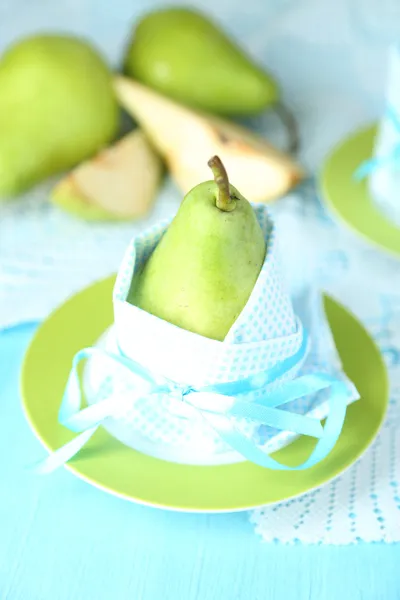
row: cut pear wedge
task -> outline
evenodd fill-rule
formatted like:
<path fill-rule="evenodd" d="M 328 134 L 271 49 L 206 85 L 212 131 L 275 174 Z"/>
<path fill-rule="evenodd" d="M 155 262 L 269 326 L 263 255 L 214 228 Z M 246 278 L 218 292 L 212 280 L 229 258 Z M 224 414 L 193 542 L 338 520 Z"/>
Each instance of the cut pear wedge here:
<path fill-rule="evenodd" d="M 207 162 L 212 155 L 219 155 L 230 175 L 231 183 L 236 187 L 252 202 L 265 202 L 273 200 L 283 195 L 304 178 L 304 171 L 292 158 L 275 148 L 263 139 L 247 129 L 230 122 L 208 114 L 198 112 L 169 99 L 131 79 L 117 75 L 114 80 L 115 89 L 120 103 L 140 125 L 163 157 L 174 180 L 185 194 L 197 184 L 210 178 Z"/>
<path fill-rule="evenodd" d="M 81 164 L 75 169 L 54 188 L 51 198 L 53 203 L 70 212 L 90 220 L 117 220 L 141 218 L 150 210 L 160 183 L 163 168 L 161 159 L 154 150 L 142 129 L 137 129 L 121 139 L 112 146 L 104 150 L 93 158 Z"/>

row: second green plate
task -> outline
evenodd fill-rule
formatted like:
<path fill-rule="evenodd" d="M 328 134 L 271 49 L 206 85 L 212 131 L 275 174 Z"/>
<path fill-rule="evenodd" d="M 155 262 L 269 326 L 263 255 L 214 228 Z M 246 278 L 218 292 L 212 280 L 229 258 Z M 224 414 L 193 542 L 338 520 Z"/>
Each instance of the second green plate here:
<path fill-rule="evenodd" d="M 342 223 L 369 243 L 399 258 L 400 254 L 400 228 L 391 223 L 375 205 L 369 193 L 367 180 L 359 182 L 354 179 L 353 175 L 358 166 L 365 160 L 371 158 L 376 127 L 370 127 L 356 132 L 337 144 L 325 161 L 321 175 L 322 194 L 328 208 Z"/>

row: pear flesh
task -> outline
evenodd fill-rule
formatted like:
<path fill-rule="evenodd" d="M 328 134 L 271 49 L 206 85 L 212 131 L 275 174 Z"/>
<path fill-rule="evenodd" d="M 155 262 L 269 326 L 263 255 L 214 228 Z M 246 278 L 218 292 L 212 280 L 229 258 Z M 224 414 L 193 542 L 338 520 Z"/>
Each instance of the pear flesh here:
<path fill-rule="evenodd" d="M 70 168 L 92 155 L 109 143 L 116 133 L 119 113 L 109 70 L 99 55 L 89 44 L 78 38 L 69 36 L 37 35 L 23 40 L 8 49 L 0 59 L 0 196 L 10 196 L 20 193 L 48 176 Z"/>
<path fill-rule="evenodd" d="M 219 189 L 215 181 L 205 181 L 190 191 L 184 199 L 177 214 L 141 271 L 133 279 L 128 297 L 128 302 L 160 318 L 188 331 L 220 341 L 224 339 L 249 299 L 265 259 L 266 247 L 263 234 L 253 209 L 249 203 L 233 186 L 228 187 L 234 205 L 232 210 L 221 210 L 217 205 Z"/>
<path fill-rule="evenodd" d="M 108 220 L 131 219 L 139 218 L 147 214 L 154 201 L 161 179 L 163 167 L 160 157 L 156 154 L 143 131 L 136 129 L 108 148 L 102 151 L 92 159 L 84 162 L 75 169 L 54 188 L 51 198 L 52 202 L 65 210 L 88 220 Z"/>
<path fill-rule="evenodd" d="M 137 25 L 127 51 L 125 62 L 125 73 L 168 96 L 193 107 L 224 115 L 247 115 L 259 113 L 277 101 L 279 94 L 278 86 L 272 77 L 246 55 L 240 47 L 215 24 L 199 11 L 183 7 L 157 10 L 146 15 Z"/>

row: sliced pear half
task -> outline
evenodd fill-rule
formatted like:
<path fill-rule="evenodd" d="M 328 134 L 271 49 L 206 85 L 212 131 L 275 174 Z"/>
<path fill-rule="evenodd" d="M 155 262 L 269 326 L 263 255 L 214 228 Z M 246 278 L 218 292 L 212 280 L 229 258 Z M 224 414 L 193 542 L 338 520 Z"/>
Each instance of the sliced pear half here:
<path fill-rule="evenodd" d="M 290 157 L 275 148 L 262 138 L 242 127 L 211 115 L 200 113 L 169 99 L 133 80 L 118 75 L 113 82 L 121 105 L 129 112 L 145 131 L 166 162 L 172 176 L 184 194 L 200 182 L 210 179 L 207 163 L 210 157 L 216 154 L 220 157 L 230 175 L 231 182 L 252 202 L 266 202 L 282 196 L 304 177 L 303 169 Z"/>
<path fill-rule="evenodd" d="M 121 139 L 112 146 L 104 150 L 93 158 L 81 164 L 75 169 L 54 188 L 51 199 L 54 203 L 69 212 L 90 220 L 119 220 L 140 218 L 148 212 L 153 203 L 160 181 L 163 168 L 161 159 L 154 150 L 145 133 L 141 129 L 137 129 Z"/>

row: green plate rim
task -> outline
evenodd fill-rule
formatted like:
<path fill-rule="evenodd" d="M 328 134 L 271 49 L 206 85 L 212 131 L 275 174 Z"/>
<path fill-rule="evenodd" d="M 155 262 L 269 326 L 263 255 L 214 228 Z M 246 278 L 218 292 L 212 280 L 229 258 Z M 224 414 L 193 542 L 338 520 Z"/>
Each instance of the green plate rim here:
<path fill-rule="evenodd" d="M 341 204 L 337 202 L 343 193 L 332 193 L 332 178 L 336 175 L 341 178 L 349 169 L 354 170 L 363 160 L 371 158 L 374 138 L 377 128 L 376 122 L 368 125 L 360 128 L 352 132 L 337 142 L 327 155 L 319 172 L 319 185 L 323 201 L 330 214 L 334 217 L 349 230 L 371 246 L 398 260 L 400 256 L 400 228 L 390 222 L 381 211 L 374 207 L 373 211 L 374 222 L 371 228 L 372 234 L 360 230 L 360 221 L 349 220 L 340 208 Z M 377 224 L 389 233 L 397 232 L 399 240 L 398 249 L 374 239 L 374 233 L 377 229 Z M 353 188 L 353 193 L 359 194 L 362 199 L 363 205 L 369 209 L 374 205 L 368 189 L 366 181 L 356 184 L 349 178 L 345 182 L 348 186 L 357 185 L 357 190 Z M 335 162 L 353 145 L 364 141 L 361 146 L 362 151 L 353 155 L 349 166 L 349 162 L 335 169 Z M 351 186 L 345 195 L 346 200 L 351 192 Z"/>
<path fill-rule="evenodd" d="M 380 406 L 380 415 L 375 424 L 373 430 L 365 439 L 358 449 L 344 465 L 333 469 L 315 485 L 307 487 L 293 493 L 289 493 L 275 500 L 262 499 L 255 502 L 235 503 L 222 507 L 194 505 L 187 506 L 183 504 L 149 500 L 134 496 L 130 493 L 117 491 L 108 485 L 86 474 L 79 458 L 64 466 L 68 470 L 81 479 L 103 491 L 130 501 L 145 505 L 169 510 L 192 513 L 220 513 L 244 511 L 267 505 L 273 505 L 294 498 L 321 487 L 339 476 L 362 456 L 377 436 L 385 417 L 389 400 L 389 385 L 387 369 L 382 356 L 376 344 L 367 331 L 354 315 L 338 302 L 329 296 L 325 296 L 325 302 L 326 308 L 337 310 L 345 315 L 368 341 L 369 345 L 369 352 L 375 354 L 376 363 L 375 367 L 380 373 L 382 387 L 381 392 L 384 399 Z M 31 411 L 26 379 L 32 355 L 37 351 L 36 347 L 41 340 L 43 334 L 71 303 L 79 303 L 90 291 L 100 287 L 111 288 L 115 277 L 113 276 L 94 283 L 72 296 L 52 313 L 37 329 L 25 354 L 21 370 L 20 389 L 23 409 L 28 422 L 35 435 L 48 452 L 58 446 L 49 442 L 46 435 L 42 433 L 40 427 Z M 291 453 L 296 452 L 297 462 L 304 459 L 313 447 L 302 439 L 295 441 L 286 448 L 272 455 L 280 460 L 286 454 L 289 448 Z M 190 467 L 190 469 L 218 469 L 219 472 L 232 469 L 258 470 L 257 477 L 262 478 L 267 470 L 247 462 L 243 462 L 236 465 L 223 465 L 216 467 Z M 163 469 L 168 463 L 140 455 L 140 461 L 156 461 L 163 464 Z M 101 433 L 103 437 L 114 439 L 102 429 L 94 434 L 93 439 Z M 70 440 L 75 436 L 54 422 L 57 428 L 61 428 Z M 101 455 L 96 454 L 88 460 L 102 461 Z M 116 441 L 124 448 L 126 452 L 140 454 Z M 294 477 L 312 470 L 292 472 Z M 348 411 L 354 410 L 354 406 L 359 404 L 362 399 L 352 405 Z M 188 468 L 184 465 L 175 465 L 175 468 Z M 98 333 L 97 337 L 105 330 L 104 325 Z M 96 339 L 88 340 L 88 345 L 92 344 Z M 276 476 L 277 471 L 269 472 L 272 476 Z M 313 469 L 321 468 L 322 463 L 312 468 Z M 289 473 L 280 471 L 281 475 Z M 297 457 L 300 450 L 300 459 Z M 107 321 L 112 323 L 112 318 Z"/>

